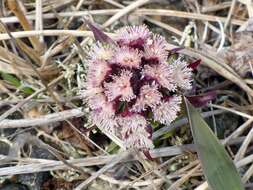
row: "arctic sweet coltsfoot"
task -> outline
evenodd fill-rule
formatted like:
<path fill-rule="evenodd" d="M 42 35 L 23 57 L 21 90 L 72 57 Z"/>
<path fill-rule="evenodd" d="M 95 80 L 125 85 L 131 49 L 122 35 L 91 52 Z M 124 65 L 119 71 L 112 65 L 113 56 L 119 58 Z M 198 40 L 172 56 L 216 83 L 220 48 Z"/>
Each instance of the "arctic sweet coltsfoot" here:
<path fill-rule="evenodd" d="M 105 132 L 113 133 L 121 139 L 127 148 L 149 149 L 154 147 L 151 139 L 152 133 L 150 122 L 155 121 L 159 122 L 163 124 L 168 124 L 175 120 L 180 109 L 182 99 L 179 91 L 183 90 L 187 90 L 191 88 L 192 74 L 192 69 L 188 67 L 187 63 L 180 58 L 171 63 L 167 63 L 168 53 L 166 49 L 167 43 L 164 37 L 150 32 L 146 26 L 126 26 L 117 31 L 114 44 L 103 44 L 99 42 L 93 45 L 90 51 L 88 62 L 87 80 L 84 92 L 87 96 L 87 101 L 88 105 L 91 110 L 91 119 L 94 124 Z"/>

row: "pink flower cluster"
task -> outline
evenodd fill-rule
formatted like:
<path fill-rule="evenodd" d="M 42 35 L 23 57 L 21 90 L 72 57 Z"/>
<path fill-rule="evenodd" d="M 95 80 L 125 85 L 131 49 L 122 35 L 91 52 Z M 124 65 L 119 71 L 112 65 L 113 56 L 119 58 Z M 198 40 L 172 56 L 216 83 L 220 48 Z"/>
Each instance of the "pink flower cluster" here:
<path fill-rule="evenodd" d="M 192 74 L 192 69 L 188 67 L 187 63 L 180 58 L 172 63 L 167 63 L 168 55 L 166 40 L 161 36 L 153 33 L 148 30 L 146 26 L 134 26 L 130 27 L 124 27 L 117 31 L 116 40 L 116 44 L 107 44 L 97 43 L 92 47 L 89 55 L 86 87 L 84 91 L 87 96 L 88 104 L 91 110 L 91 118 L 92 122 L 105 132 L 110 132 L 122 139 L 127 148 L 149 149 L 153 147 L 152 138 L 152 129 L 150 125 L 150 121 L 155 121 L 165 124 L 169 124 L 177 117 L 182 99 L 179 93 L 180 90 L 187 90 L 191 88 Z"/>

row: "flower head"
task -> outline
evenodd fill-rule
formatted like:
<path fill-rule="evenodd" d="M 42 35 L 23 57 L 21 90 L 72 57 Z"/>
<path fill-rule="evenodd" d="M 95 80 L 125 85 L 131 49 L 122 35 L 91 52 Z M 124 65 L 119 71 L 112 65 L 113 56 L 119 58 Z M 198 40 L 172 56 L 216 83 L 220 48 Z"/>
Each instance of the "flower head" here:
<path fill-rule="evenodd" d="M 118 124 L 121 128 L 121 135 L 124 140 L 126 147 L 131 148 L 135 147 L 136 148 L 140 149 L 147 148 L 153 148 L 152 140 L 151 139 L 151 135 L 148 129 L 148 125 L 145 118 L 144 117 L 137 114 L 133 114 L 135 115 L 125 117 L 121 117 L 117 118 L 117 122 Z"/>
<path fill-rule="evenodd" d="M 167 43 L 163 37 L 151 33 L 146 26 L 134 26 L 132 27 L 125 27 L 117 32 L 116 42 L 113 46 L 108 46 L 98 43 L 93 47 L 89 55 L 86 87 L 82 94 L 87 95 L 88 105 L 91 110 L 91 120 L 96 125 L 105 133 L 109 131 L 118 137 L 122 139 L 126 147 L 130 148 L 147 149 L 153 148 L 150 126 L 152 121 L 156 121 L 165 124 L 171 123 L 176 117 L 180 110 L 181 98 L 177 90 L 191 89 L 192 71 L 187 67 L 187 63 L 179 59 L 170 64 L 167 63 L 168 54 L 166 50 Z"/>
<path fill-rule="evenodd" d="M 88 89 L 91 88 L 97 87 L 101 85 L 102 81 L 104 81 L 105 78 L 108 73 L 111 69 L 107 62 L 103 61 L 92 61 L 89 66 L 87 74 L 87 80 L 86 84 Z"/>
<path fill-rule="evenodd" d="M 170 91 L 174 91 L 176 87 L 175 84 L 175 82 L 172 77 L 172 69 L 168 66 L 170 65 L 162 64 L 158 64 L 156 65 L 151 65 L 153 66 L 147 65 L 145 65 L 144 68 L 143 72 L 144 76 L 150 77 L 160 84 L 162 86 L 165 88 L 169 89 Z"/>
<path fill-rule="evenodd" d="M 120 97 L 120 100 L 123 101 L 128 101 L 134 98 L 135 98 L 132 87 L 131 86 L 130 80 L 132 76 L 132 73 L 129 71 L 125 70 L 124 69 L 120 75 L 121 76 L 113 76 L 113 81 L 108 83 L 105 83 L 104 85 L 105 89 L 105 93 L 109 101 L 111 101 L 115 99 L 116 98 Z"/>
<path fill-rule="evenodd" d="M 145 59 L 157 60 L 161 63 L 164 63 L 167 59 L 168 55 L 168 51 L 166 50 L 167 46 L 167 42 L 166 42 L 165 38 L 159 35 L 152 35 L 152 37 L 147 39 L 147 42 L 144 47 L 145 53 Z"/>
<path fill-rule="evenodd" d="M 122 66 L 125 67 L 134 68 L 138 68 L 140 65 L 142 56 L 140 52 L 139 51 L 135 49 L 131 49 L 127 47 L 120 47 L 122 48 L 118 48 L 115 53 L 114 56 L 113 62 L 117 63 Z"/>
<path fill-rule="evenodd" d="M 88 104 L 91 109 L 91 116 L 93 123 L 99 127 L 101 129 L 106 131 L 114 132 L 115 130 L 116 123 L 114 118 L 115 114 L 114 115 L 115 112 L 114 107 L 112 102 L 108 102 L 103 94 L 97 94 L 94 96 L 89 98 L 88 100 Z"/>
<path fill-rule="evenodd" d="M 149 32 L 148 28 L 144 25 L 140 26 L 127 26 L 122 28 L 117 31 L 117 38 L 116 38 L 119 43 L 120 44 L 124 45 L 128 45 L 128 46 L 137 48 L 143 46 L 146 40 L 150 35 L 150 30 Z"/>
<path fill-rule="evenodd" d="M 154 120 L 158 121 L 164 124 L 169 124 L 174 120 L 175 120 L 179 111 L 180 111 L 181 97 L 176 95 L 170 98 L 166 101 L 162 101 L 159 106 L 156 107 L 153 111 L 154 116 Z"/>
<path fill-rule="evenodd" d="M 136 101 L 136 102 L 132 109 L 133 111 L 138 112 L 145 110 L 146 110 L 147 107 L 154 108 L 160 103 L 162 96 L 162 95 L 158 90 L 158 86 L 155 84 L 151 84 L 153 85 L 146 85 L 142 86 L 140 90 L 140 94 Z"/>
<path fill-rule="evenodd" d="M 191 89 L 192 85 L 191 86 L 192 78 L 192 69 L 188 67 L 186 62 L 181 60 L 179 57 L 176 61 L 175 61 L 170 65 L 172 72 L 173 81 L 175 81 L 176 85 L 182 89 L 189 90 L 187 89 Z"/>

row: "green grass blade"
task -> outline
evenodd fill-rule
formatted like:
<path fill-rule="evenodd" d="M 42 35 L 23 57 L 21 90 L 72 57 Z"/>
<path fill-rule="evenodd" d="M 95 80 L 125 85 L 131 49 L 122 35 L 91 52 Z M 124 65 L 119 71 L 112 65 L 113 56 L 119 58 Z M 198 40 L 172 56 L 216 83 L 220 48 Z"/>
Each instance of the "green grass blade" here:
<path fill-rule="evenodd" d="M 209 185 L 212 190 L 242 190 L 244 189 L 239 175 L 237 170 L 234 164 L 222 144 L 220 144 L 218 140 L 209 127 L 195 108 L 191 105 L 189 101 L 185 98 L 186 109 L 195 145 L 196 145 L 198 155 L 202 165 L 203 171 L 205 175 Z"/>

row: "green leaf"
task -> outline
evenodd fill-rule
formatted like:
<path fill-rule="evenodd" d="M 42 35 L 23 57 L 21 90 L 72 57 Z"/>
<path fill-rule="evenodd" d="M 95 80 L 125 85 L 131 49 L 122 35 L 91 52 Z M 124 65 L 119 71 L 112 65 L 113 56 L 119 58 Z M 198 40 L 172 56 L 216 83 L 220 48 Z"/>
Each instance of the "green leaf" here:
<path fill-rule="evenodd" d="M 14 75 L 6 73 L 0 71 L 0 75 L 3 79 L 11 84 L 17 88 L 20 88 L 21 91 L 28 95 L 30 95 L 34 93 L 35 91 L 30 87 L 26 87 L 28 86 L 21 87 L 22 84 L 20 80 Z"/>
<path fill-rule="evenodd" d="M 234 164 L 229 156 L 226 151 L 224 147 L 218 140 L 209 127 L 195 108 L 191 105 L 189 101 L 185 98 L 185 102 L 189 121 L 195 145 L 196 145 L 198 155 L 202 165 L 203 171 L 205 175 L 209 185 L 212 190 L 242 190 L 244 189 L 239 175 L 237 170 Z"/>
<path fill-rule="evenodd" d="M 19 79 L 17 79 L 14 75 L 2 72 L 0 72 L 1 75 L 4 80 L 7 81 L 13 85 L 13 86 L 18 87 L 21 85 L 21 81 L 20 83 Z"/>
<path fill-rule="evenodd" d="M 30 87 L 24 87 L 20 89 L 22 90 L 20 91 L 22 91 L 26 94 L 30 95 L 34 93 L 35 91 Z"/>

